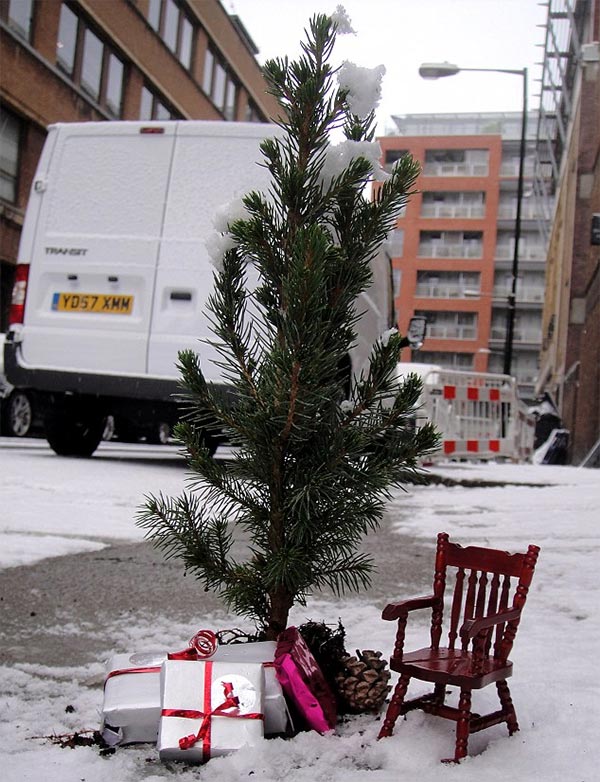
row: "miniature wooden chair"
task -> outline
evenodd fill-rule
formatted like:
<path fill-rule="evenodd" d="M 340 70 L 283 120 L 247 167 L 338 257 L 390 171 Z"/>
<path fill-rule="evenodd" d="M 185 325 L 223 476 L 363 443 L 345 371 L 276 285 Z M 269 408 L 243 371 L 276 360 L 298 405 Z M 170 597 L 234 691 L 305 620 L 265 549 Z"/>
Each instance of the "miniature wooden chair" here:
<path fill-rule="evenodd" d="M 416 709 L 457 722 L 455 756 L 442 762 L 458 762 L 467 755 L 469 734 L 506 721 L 510 736 L 519 729 L 515 711 L 506 679 L 512 675 L 512 663 L 509 658 L 536 563 L 539 547 L 530 544 L 526 553 L 512 554 L 497 550 L 475 547 L 464 548 L 450 541 L 447 533 L 439 533 L 437 541 L 433 595 L 387 605 L 382 614 L 384 620 L 398 620 L 398 628 L 390 668 L 400 674 L 378 738 L 391 736 L 397 717 Z M 408 613 L 421 608 L 432 608 L 431 646 L 407 654 L 403 651 Z M 471 712 L 471 692 L 495 682 L 501 705 L 500 710 L 482 716 Z M 449 608 L 448 647 L 441 647 L 445 589 L 450 568 L 456 568 L 456 580 Z M 411 677 L 435 684 L 433 692 L 407 701 L 405 697 Z M 458 709 L 444 704 L 447 685 L 460 687 Z M 518 579 L 511 599 L 511 578 Z"/>

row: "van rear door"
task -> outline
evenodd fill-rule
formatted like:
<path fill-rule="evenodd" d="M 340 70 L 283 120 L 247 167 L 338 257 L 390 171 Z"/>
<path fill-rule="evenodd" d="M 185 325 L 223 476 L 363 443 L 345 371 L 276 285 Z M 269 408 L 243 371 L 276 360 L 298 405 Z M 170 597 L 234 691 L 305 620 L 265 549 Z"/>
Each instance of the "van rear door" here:
<path fill-rule="evenodd" d="M 37 209 L 30 209 L 37 221 L 30 244 L 21 243 L 28 257 L 20 256 L 19 261 L 31 263 L 22 345 L 23 361 L 30 366 L 111 374 L 138 374 L 146 372 L 147 344 L 158 251 L 176 123 L 148 123 L 145 133 L 138 122 L 57 124 L 50 129 L 49 142 L 54 136 L 52 154 L 37 175 L 30 199 L 39 201 Z"/>
<path fill-rule="evenodd" d="M 202 340 L 212 337 L 205 303 L 212 289 L 214 268 L 211 264 L 205 245 L 206 239 L 214 233 L 213 220 L 217 209 L 233 199 L 241 197 L 251 190 L 266 190 L 268 183 L 268 171 L 260 164 L 263 159 L 259 147 L 261 140 L 278 132 L 276 127 L 258 123 L 202 122 L 185 122 L 178 125 L 157 274 L 149 347 L 148 371 L 152 375 L 178 377 L 175 367 L 179 350 L 190 348 L 200 355 L 204 374 L 208 381 L 219 380 L 220 374 L 213 361 L 217 358 L 216 351 Z M 254 269 L 248 269 L 250 279 Z"/>

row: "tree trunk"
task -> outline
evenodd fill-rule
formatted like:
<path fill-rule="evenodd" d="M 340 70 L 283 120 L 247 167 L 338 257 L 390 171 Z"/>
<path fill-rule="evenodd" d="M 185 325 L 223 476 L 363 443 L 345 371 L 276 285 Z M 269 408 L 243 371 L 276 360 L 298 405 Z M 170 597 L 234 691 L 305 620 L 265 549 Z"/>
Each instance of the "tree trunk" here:
<path fill-rule="evenodd" d="M 286 589 L 282 588 L 274 592 L 270 597 L 270 602 L 271 608 L 266 630 L 266 640 L 277 640 L 278 635 L 286 629 L 290 610 L 294 602 L 294 598 Z"/>

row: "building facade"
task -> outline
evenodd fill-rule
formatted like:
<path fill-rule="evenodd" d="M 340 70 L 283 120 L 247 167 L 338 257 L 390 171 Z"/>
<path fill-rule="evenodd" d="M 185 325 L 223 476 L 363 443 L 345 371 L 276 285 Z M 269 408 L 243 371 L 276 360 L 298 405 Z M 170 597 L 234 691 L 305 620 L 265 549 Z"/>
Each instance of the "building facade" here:
<path fill-rule="evenodd" d="M 400 329 L 404 334 L 412 315 L 426 315 L 428 326 L 424 347 L 411 360 L 464 370 L 503 372 L 503 366 L 515 237 L 521 113 L 462 114 L 410 115 L 394 118 L 399 135 L 380 137 L 384 165 L 388 169 L 407 151 L 420 162 L 422 170 L 413 195 L 390 237 L 388 251 L 393 260 L 396 304 Z M 511 373 L 517 377 L 522 397 L 532 398 L 537 377 L 544 289 L 545 250 L 539 227 L 539 207 L 530 194 L 533 169 L 533 146 L 528 144 L 524 173 L 526 197 L 522 200 L 519 263 Z M 535 123 L 529 119 L 530 136 L 535 137 Z"/>
<path fill-rule="evenodd" d="M 0 331 L 5 331 L 22 223 L 31 184 L 48 128 L 51 123 L 83 121 L 196 119 L 267 122 L 277 114 L 277 103 L 267 92 L 263 74 L 255 57 L 257 50 L 238 16 L 229 15 L 218 0 L 0 0 Z"/>
<path fill-rule="evenodd" d="M 548 7 L 537 145 L 536 173 L 548 198 L 547 211 L 552 220 L 549 235 L 546 294 L 542 330 L 543 337 L 537 391 L 550 393 L 557 406 L 564 426 L 570 433 L 570 460 L 572 464 L 600 467 L 600 0 L 550 0 Z"/>

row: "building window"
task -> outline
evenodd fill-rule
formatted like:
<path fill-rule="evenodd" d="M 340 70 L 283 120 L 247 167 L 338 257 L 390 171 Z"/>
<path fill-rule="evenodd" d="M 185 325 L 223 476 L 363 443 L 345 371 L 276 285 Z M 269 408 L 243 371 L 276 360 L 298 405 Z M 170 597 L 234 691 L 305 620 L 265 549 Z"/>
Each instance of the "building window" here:
<path fill-rule="evenodd" d="M 228 69 L 224 60 L 213 47 L 209 45 L 206 51 L 202 86 L 204 91 L 211 99 L 214 104 L 223 114 L 225 119 L 232 120 L 236 118 L 239 89 L 237 82 Z M 262 121 L 255 107 L 248 101 L 247 113 L 254 111 L 256 116 L 246 117 L 246 121 Z"/>
<path fill-rule="evenodd" d="M 236 83 L 230 79 L 227 84 L 227 91 L 224 112 L 226 120 L 235 120 L 237 109 L 237 102 L 238 88 Z"/>
<path fill-rule="evenodd" d="M 417 281 L 415 295 L 421 298 L 462 298 L 471 296 L 476 297 L 480 295 L 480 273 L 463 271 L 431 271 L 419 270 L 417 274 Z"/>
<path fill-rule="evenodd" d="M 121 116 L 124 74 L 124 64 L 114 51 L 79 17 L 64 3 L 61 8 L 57 46 L 57 64 L 71 79 L 112 117 L 117 118 Z"/>
<path fill-rule="evenodd" d="M 427 191 L 423 193 L 421 208 L 421 216 L 429 218 L 483 218 L 485 214 L 485 193 L 481 191 Z"/>
<path fill-rule="evenodd" d="M 395 228 L 388 232 L 387 240 L 384 246 L 384 248 L 391 258 L 398 257 L 402 257 L 403 253 L 404 239 L 404 229 Z"/>
<path fill-rule="evenodd" d="M 164 121 L 174 119 L 178 119 L 179 115 L 169 107 L 163 99 L 158 97 L 152 90 L 145 86 L 142 89 L 140 108 L 140 120 L 144 121 L 155 120 Z"/>
<path fill-rule="evenodd" d="M 193 52 L 194 26 L 182 8 L 176 0 L 149 0 L 147 18 L 149 24 L 153 28 L 176 57 L 187 70 L 191 69 Z"/>
<path fill-rule="evenodd" d="M 485 149 L 428 149 L 425 154 L 425 164 L 423 170 L 424 175 L 429 176 L 487 176 L 489 168 L 489 150 Z"/>
<path fill-rule="evenodd" d="M 106 93 L 106 106 L 109 112 L 116 117 L 121 115 L 121 110 L 124 70 L 124 66 L 121 60 L 112 53 L 109 53 L 108 64 L 108 73 Z"/>
<path fill-rule="evenodd" d="M 244 120 L 248 122 L 263 122 L 264 120 L 261 114 L 256 106 L 252 100 L 248 99 L 246 109 Z"/>
<path fill-rule="evenodd" d="M 483 250 L 483 233 L 479 231 L 420 231 L 419 257 L 436 258 L 481 258 Z"/>
<path fill-rule="evenodd" d="M 102 73 L 102 66 L 104 45 L 100 40 L 90 29 L 86 29 L 84 35 L 83 53 L 81 71 L 81 86 L 95 101 L 99 101 Z"/>
<path fill-rule="evenodd" d="M 72 76 L 74 72 L 76 47 L 77 43 L 78 17 L 73 13 L 69 7 L 64 4 L 61 7 L 59 26 L 59 32 L 57 44 L 57 63 L 61 69 L 67 73 L 67 75 Z"/>
<path fill-rule="evenodd" d="M 469 370 L 473 369 L 474 361 L 474 357 L 472 353 L 462 353 L 435 351 L 426 351 L 420 350 L 412 352 L 412 361 L 416 363 L 420 363 L 437 365 L 443 368 L 458 370 Z"/>
<path fill-rule="evenodd" d="M 404 156 L 408 154 L 408 150 L 404 149 L 400 150 L 389 149 L 385 151 L 384 162 L 384 166 L 386 171 L 390 172 L 396 162 Z"/>
<path fill-rule="evenodd" d="M 473 312 L 463 312 L 439 310 L 431 311 L 415 311 L 415 316 L 425 317 L 427 321 L 427 338 L 440 339 L 472 340 L 477 338 L 477 313 Z"/>
<path fill-rule="evenodd" d="M 0 4 L 0 18 L 7 23 L 10 29 L 25 40 L 30 41 L 31 37 L 32 21 L 34 9 L 33 0 L 9 0 Z"/>
<path fill-rule="evenodd" d="M 18 170 L 20 141 L 22 129 L 21 121 L 17 117 L 0 105 L 0 198 L 15 204 L 17 199 Z"/>

